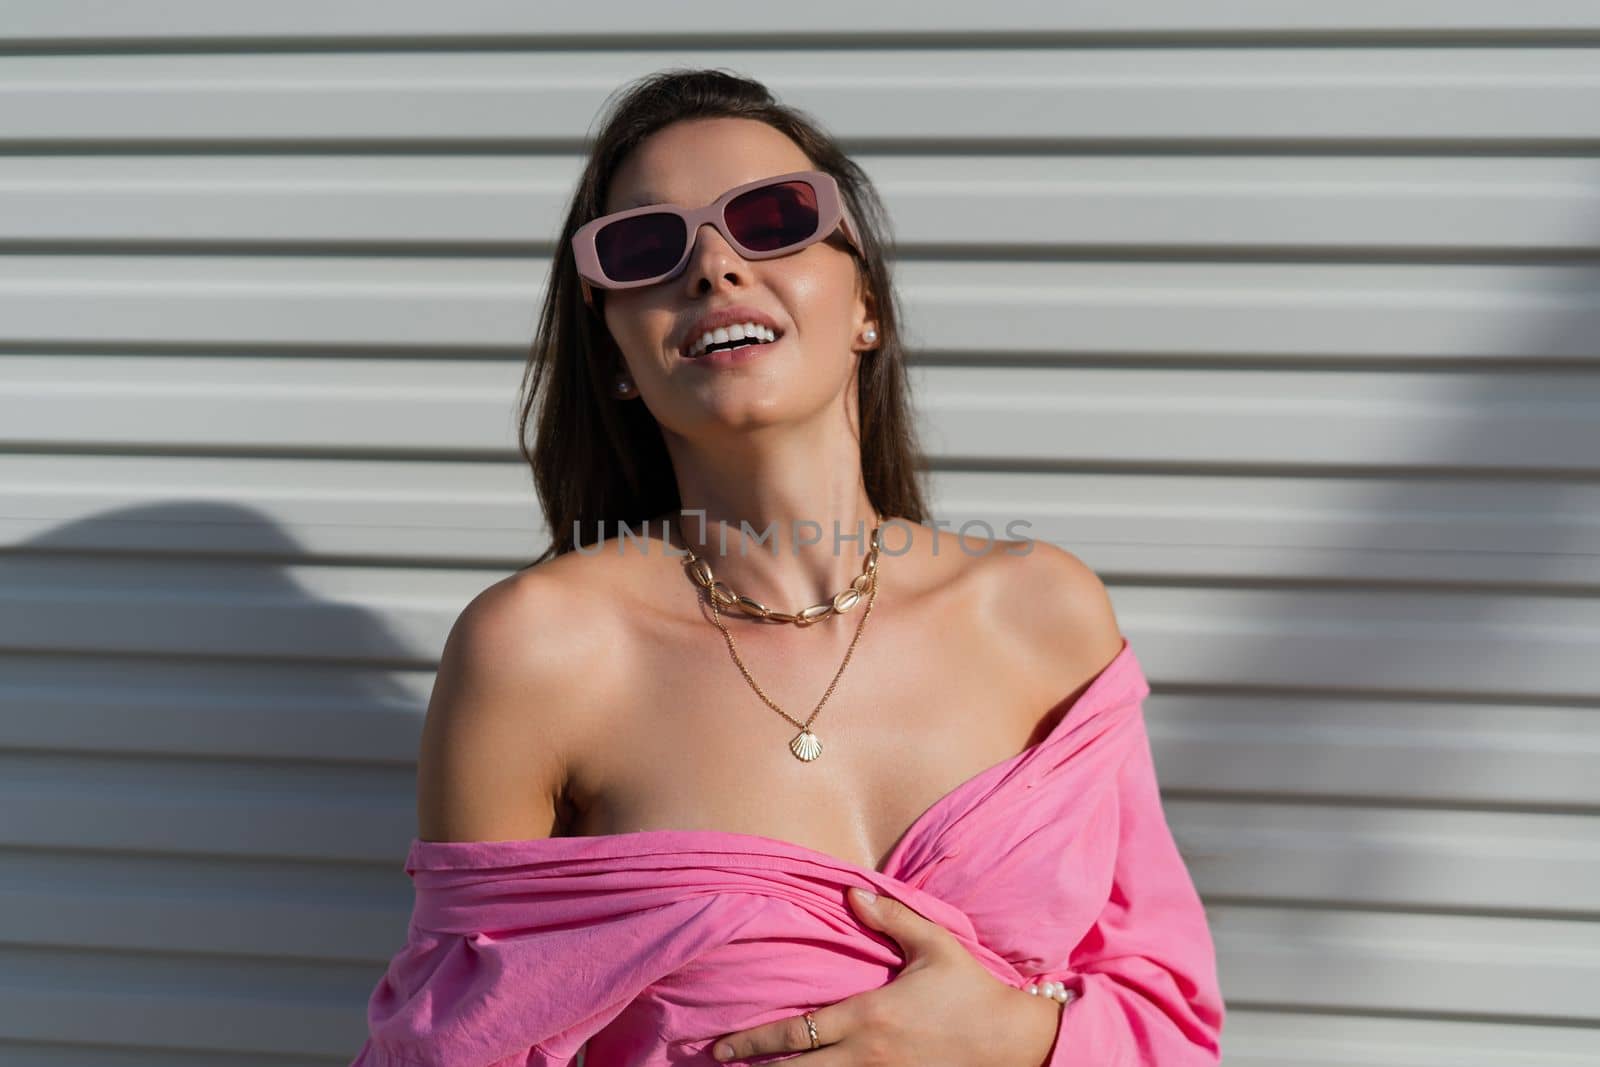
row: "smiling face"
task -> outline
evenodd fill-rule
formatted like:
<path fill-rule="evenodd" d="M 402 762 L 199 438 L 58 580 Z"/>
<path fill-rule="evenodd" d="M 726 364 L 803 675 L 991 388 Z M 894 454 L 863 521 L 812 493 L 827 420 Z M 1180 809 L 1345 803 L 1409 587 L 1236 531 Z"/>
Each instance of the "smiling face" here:
<path fill-rule="evenodd" d="M 874 324 L 853 258 L 841 233 L 782 257 L 747 261 L 710 224 L 700 227 L 682 274 L 655 285 L 603 292 L 603 319 L 642 398 L 665 432 L 694 437 L 716 429 L 744 429 L 806 419 L 835 406 L 842 396 L 853 406 L 852 384 L 865 328 Z M 815 167 L 789 137 L 765 123 L 737 117 L 679 121 L 652 134 L 625 158 L 613 176 L 603 210 L 604 214 L 656 202 L 688 208 L 706 206 L 732 187 L 765 177 Z M 707 313 L 732 305 L 753 307 L 775 325 L 780 340 L 733 366 L 686 359 L 679 350 L 695 322 Z"/>

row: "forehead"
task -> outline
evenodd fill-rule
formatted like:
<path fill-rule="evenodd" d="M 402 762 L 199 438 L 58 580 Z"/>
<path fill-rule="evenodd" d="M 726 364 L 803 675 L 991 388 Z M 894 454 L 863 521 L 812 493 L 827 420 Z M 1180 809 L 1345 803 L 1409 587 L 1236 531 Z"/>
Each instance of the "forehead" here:
<path fill-rule="evenodd" d="M 612 176 L 603 210 L 611 212 L 648 204 L 671 203 L 683 207 L 698 207 L 711 202 L 728 189 L 766 176 L 811 168 L 814 164 L 788 136 L 765 123 L 749 119 L 719 118 L 678 121 L 652 134 L 625 157 Z"/>

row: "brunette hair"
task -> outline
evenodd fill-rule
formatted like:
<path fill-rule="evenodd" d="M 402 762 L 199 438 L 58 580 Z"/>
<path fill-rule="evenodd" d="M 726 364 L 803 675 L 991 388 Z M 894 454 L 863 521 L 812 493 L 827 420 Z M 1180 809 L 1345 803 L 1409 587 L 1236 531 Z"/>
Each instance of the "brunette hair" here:
<path fill-rule="evenodd" d="M 563 225 L 523 379 L 518 423 L 520 452 L 529 466 L 552 537 L 550 546 L 522 570 L 575 549 L 577 538 L 590 545 L 617 528 L 680 510 L 682 504 L 659 426 L 642 401 L 613 399 L 613 375 L 624 363 L 600 315 L 605 290 L 595 288 L 593 311 L 584 303 L 570 243 L 577 227 L 601 214 L 615 169 L 645 138 L 676 121 L 731 116 L 761 121 L 788 135 L 808 156 L 813 167 L 833 175 L 863 246 L 855 256 L 858 274 L 875 312 L 878 346 L 861 354 L 857 379 L 863 481 L 868 497 L 880 515 L 922 522 L 927 515 L 896 304 L 886 253 L 891 238 L 887 212 L 863 170 L 805 112 L 780 104 L 761 82 L 717 69 L 669 69 L 650 74 L 623 88 L 603 117 Z"/>

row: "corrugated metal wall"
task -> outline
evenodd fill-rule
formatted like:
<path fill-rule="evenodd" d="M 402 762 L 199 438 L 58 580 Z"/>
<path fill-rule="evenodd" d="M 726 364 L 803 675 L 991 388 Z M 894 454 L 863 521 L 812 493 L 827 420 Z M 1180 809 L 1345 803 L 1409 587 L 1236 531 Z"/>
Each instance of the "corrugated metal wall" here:
<path fill-rule="evenodd" d="M 342 1064 L 363 1039 L 365 998 L 403 935 L 411 895 L 399 863 L 414 828 L 414 751 L 436 656 L 460 606 L 545 544 L 534 500 L 511 446 L 515 388 L 558 218 L 602 98 L 625 81 L 668 64 L 720 65 L 753 74 L 836 130 L 880 185 L 895 217 L 939 518 L 1028 518 L 1103 574 L 1155 688 L 1147 708 L 1173 825 L 1214 920 L 1229 1005 L 1228 1063 L 1249 1067 L 1569 1065 L 1600 1062 L 1600 295 L 1600 4 L 1541 2 L 1013 4 L 555 5 L 402 2 L 112 5 L 37 0 L 6 5 L 0 28 L 0 534 L 0 1060 L 12 1065 Z"/>

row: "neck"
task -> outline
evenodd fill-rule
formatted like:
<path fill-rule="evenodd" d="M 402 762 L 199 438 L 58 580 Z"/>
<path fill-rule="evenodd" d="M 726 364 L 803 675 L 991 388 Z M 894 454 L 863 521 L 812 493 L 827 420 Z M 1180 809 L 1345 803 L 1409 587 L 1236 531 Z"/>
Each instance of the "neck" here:
<path fill-rule="evenodd" d="M 859 433 L 852 418 L 841 426 L 837 418 L 827 416 L 790 423 L 772 423 L 693 438 L 669 432 L 664 434 L 677 481 L 680 509 L 662 518 L 671 520 L 670 541 L 679 551 L 687 547 L 711 567 L 718 581 L 776 610 L 792 612 L 830 599 L 860 574 L 874 528 L 884 519 L 873 506 L 862 481 Z"/>
<path fill-rule="evenodd" d="M 735 513 L 687 504 L 678 512 L 664 517 L 665 536 L 678 551 L 687 549 L 710 565 L 718 582 L 779 611 L 796 611 L 831 599 L 860 573 L 876 527 L 882 521 L 863 494 L 862 499 L 820 518 L 812 513 Z"/>

